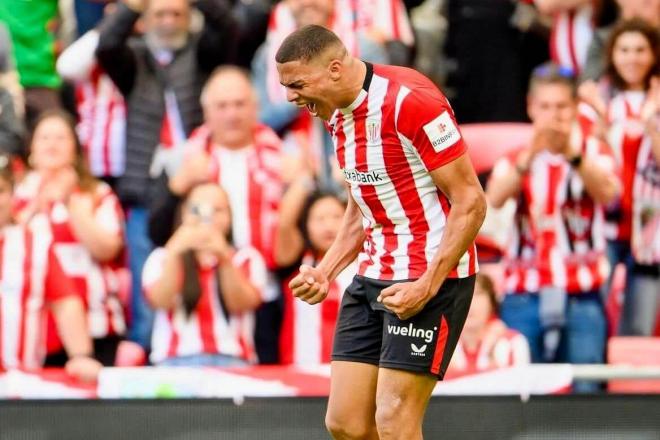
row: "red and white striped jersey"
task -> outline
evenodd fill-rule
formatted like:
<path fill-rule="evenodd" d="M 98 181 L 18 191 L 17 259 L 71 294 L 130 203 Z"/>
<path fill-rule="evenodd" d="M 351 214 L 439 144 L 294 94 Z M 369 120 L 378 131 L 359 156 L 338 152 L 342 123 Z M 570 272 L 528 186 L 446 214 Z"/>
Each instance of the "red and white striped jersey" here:
<path fill-rule="evenodd" d="M 514 330 L 508 329 L 503 332 L 489 330 L 494 327 L 491 323 L 484 337 L 480 342 L 475 350 L 467 350 L 460 339 L 457 345 L 449 367 L 452 372 L 471 373 L 487 370 L 528 364 L 531 363 L 529 345 L 524 335 Z M 501 321 L 497 320 L 496 322 L 502 325 Z"/>
<path fill-rule="evenodd" d="M 48 304 L 70 295 L 77 295 L 76 288 L 64 273 L 54 252 L 49 237 L 40 235 L 31 228 L 20 225 L 11 225 L 0 230 L 0 369 L 17 368 L 35 369 L 42 367 L 46 352 L 46 308 Z"/>
<path fill-rule="evenodd" d="M 553 17 L 553 21 L 550 39 L 550 52 L 552 61 L 564 67 L 570 68 L 575 75 L 579 75 L 587 59 L 588 48 L 591 42 L 594 31 L 594 6 L 590 4 L 578 8 L 574 10 L 563 11 L 558 13 Z"/>
<path fill-rule="evenodd" d="M 430 172 L 454 160 L 465 153 L 467 149 L 448 101 L 430 80 L 410 68 L 367 64 L 367 73 L 363 89 L 352 104 L 335 112 L 328 125 L 334 141 L 338 160 L 353 198 L 362 212 L 366 241 L 358 260 L 358 274 L 374 279 L 393 280 L 417 279 L 424 273 L 437 252 L 451 207 L 447 198 L 434 184 Z M 471 244 L 449 276 L 461 278 L 475 274 L 478 269 L 475 245 Z"/>
<path fill-rule="evenodd" d="M 331 359 L 334 333 L 343 294 L 354 278 L 357 268 L 355 264 L 351 264 L 339 274 L 329 287 L 328 294 L 324 301 L 316 305 L 311 305 L 294 297 L 288 285 L 289 281 L 299 273 L 297 271 L 283 283 L 284 299 L 284 310 L 282 327 L 280 335 L 280 364 L 311 365 L 329 363 Z M 306 254 L 302 260 L 302 264 L 314 266 L 318 263 L 311 254 Z"/>
<path fill-rule="evenodd" d="M 103 72 L 99 66 L 95 64 L 86 80 L 76 82 L 75 87 L 77 108 L 79 119 L 77 126 L 77 132 L 92 174 L 101 177 L 117 177 L 123 174 L 125 167 L 125 143 L 126 109 L 123 97 L 110 78 Z"/>
<path fill-rule="evenodd" d="M 28 219 L 30 226 L 42 236 L 51 238 L 53 242 L 53 249 L 65 274 L 70 277 L 83 296 L 88 315 L 88 324 L 91 337 L 96 339 L 112 335 L 123 335 L 126 330 L 124 312 L 120 299 L 120 290 L 124 285 L 122 278 L 125 269 L 122 255 L 116 261 L 103 263 L 95 260 L 89 251 L 76 237 L 70 224 L 69 212 L 66 204 L 58 202 L 53 204 L 47 212 L 39 213 Z M 119 200 L 106 183 L 98 182 L 95 191 L 95 218 L 99 225 L 109 234 L 116 234 L 123 238 L 124 228 L 124 216 Z M 32 172 L 16 187 L 15 196 L 18 206 L 27 206 L 37 195 L 42 184 L 41 178 L 38 173 Z"/>
<path fill-rule="evenodd" d="M 211 144 L 209 127 L 201 126 L 192 134 L 186 147 L 187 156 L 203 151 L 211 155 L 213 177 L 228 194 L 232 211 L 232 237 L 234 245 L 239 248 L 250 246 L 262 253 L 269 267 L 274 267 L 273 248 L 280 200 L 283 193 L 283 183 L 281 178 L 280 139 L 270 128 L 261 124 L 255 131 L 253 145 L 242 149 L 234 150 Z"/>
<path fill-rule="evenodd" d="M 562 156 L 542 151 L 532 160 L 529 173 L 524 176 L 521 185 L 521 195 L 517 208 L 517 230 L 514 235 L 519 240 L 512 240 L 512 245 L 508 252 L 505 273 L 505 285 L 507 293 L 538 292 L 541 287 L 554 286 L 565 289 L 568 293 L 577 294 L 598 289 L 605 280 L 610 270 L 604 252 L 605 246 L 603 209 L 589 196 L 579 175 Z M 583 154 L 597 161 L 604 168 L 616 173 L 614 159 L 609 155 L 606 146 L 591 137 L 585 144 Z M 512 158 L 503 158 L 496 165 L 496 171 L 501 174 L 515 165 Z"/>
<path fill-rule="evenodd" d="M 217 266 L 205 267 L 200 267 L 198 273 L 201 289 L 200 297 L 195 309 L 187 317 L 181 294 L 177 300 L 177 306 L 172 310 L 160 310 L 156 312 L 152 336 L 152 351 L 150 357 L 151 363 L 158 363 L 168 358 L 206 353 L 211 354 L 220 354 L 237 357 L 249 361 L 257 360 L 253 342 L 254 322 L 254 313 L 228 314 L 220 299 L 217 282 Z M 231 264 L 240 269 L 259 292 L 263 292 L 266 282 L 266 266 L 259 252 L 249 247 L 238 250 L 232 258 Z M 161 277 L 167 252 L 164 248 L 156 248 L 146 261 L 142 276 L 143 288 L 148 299 L 150 287 Z"/>
<path fill-rule="evenodd" d="M 645 178 L 642 170 L 647 170 L 646 174 L 651 177 L 655 163 L 653 156 L 648 154 L 650 149 L 650 138 L 644 134 L 644 124 L 641 117 L 642 109 L 646 102 L 646 92 L 638 91 L 618 92 L 607 101 L 607 141 L 620 169 L 622 189 L 619 199 L 611 205 L 606 207 L 607 222 L 605 231 L 608 239 L 623 240 L 631 240 L 633 225 L 633 210 L 639 196 L 648 201 L 639 200 L 639 205 L 653 205 L 652 201 L 654 197 L 653 179 Z M 581 103 L 579 108 L 582 122 L 588 131 L 594 129 L 597 116 L 595 111 L 585 103 Z M 605 96 L 608 89 L 607 84 L 603 82 L 601 85 Z M 645 142 L 649 145 L 643 148 Z"/>

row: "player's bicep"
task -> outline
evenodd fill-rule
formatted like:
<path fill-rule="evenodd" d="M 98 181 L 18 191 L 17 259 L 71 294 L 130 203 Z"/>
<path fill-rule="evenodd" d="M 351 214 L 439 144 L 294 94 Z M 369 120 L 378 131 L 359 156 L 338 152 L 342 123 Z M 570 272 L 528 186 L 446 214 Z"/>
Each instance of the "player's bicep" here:
<path fill-rule="evenodd" d="M 484 199 L 483 190 L 467 153 L 463 153 L 454 160 L 443 166 L 429 172 L 435 184 L 447 197 L 452 205 L 456 205 L 477 198 Z"/>

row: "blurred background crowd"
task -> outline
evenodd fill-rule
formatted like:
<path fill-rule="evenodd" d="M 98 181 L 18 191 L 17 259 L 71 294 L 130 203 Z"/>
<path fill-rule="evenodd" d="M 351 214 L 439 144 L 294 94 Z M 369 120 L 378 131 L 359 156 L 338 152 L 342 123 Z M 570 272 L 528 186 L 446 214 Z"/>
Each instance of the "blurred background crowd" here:
<path fill-rule="evenodd" d="M 350 52 L 369 62 L 411 66 L 430 76 L 448 96 L 465 131 L 480 129 L 485 141 L 470 144 L 471 154 L 498 158 L 479 171 L 491 208 L 478 242 L 481 268 L 472 308 L 451 368 L 468 372 L 531 362 L 605 363 L 608 335 L 657 335 L 660 280 L 660 0 L 185 0 L 2 0 L 0 10 L 0 369 L 62 366 L 81 379 L 93 379 L 102 365 L 185 365 L 316 364 L 328 362 L 341 296 L 356 270 L 351 265 L 332 283 L 328 297 L 319 307 L 294 300 L 286 285 L 301 263 L 314 265 L 326 252 L 340 227 L 346 200 L 342 178 L 322 123 L 286 100 L 273 57 L 288 32 L 310 23 L 326 26 L 340 35 Z M 599 385 L 581 384 L 587 392 Z"/>

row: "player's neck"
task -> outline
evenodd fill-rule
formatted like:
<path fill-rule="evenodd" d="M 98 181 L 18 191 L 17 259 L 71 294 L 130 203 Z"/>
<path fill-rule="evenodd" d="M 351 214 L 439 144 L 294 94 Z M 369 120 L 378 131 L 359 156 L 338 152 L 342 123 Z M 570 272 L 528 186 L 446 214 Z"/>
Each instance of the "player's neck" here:
<path fill-rule="evenodd" d="M 352 104 L 358 97 L 362 89 L 367 72 L 366 64 L 357 58 L 351 58 L 351 59 L 347 66 L 347 71 L 344 77 L 345 83 L 340 87 L 340 91 L 337 95 L 338 100 L 337 101 L 339 108 L 345 108 Z"/>

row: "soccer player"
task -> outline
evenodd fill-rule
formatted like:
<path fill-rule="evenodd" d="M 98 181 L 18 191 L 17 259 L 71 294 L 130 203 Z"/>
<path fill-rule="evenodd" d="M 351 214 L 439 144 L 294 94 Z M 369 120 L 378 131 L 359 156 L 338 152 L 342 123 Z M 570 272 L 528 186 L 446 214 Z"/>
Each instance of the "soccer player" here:
<path fill-rule="evenodd" d="M 349 189 L 348 208 L 336 240 L 316 267 L 301 266 L 301 273 L 289 283 L 295 296 L 313 305 L 325 300 L 330 282 L 358 256 L 358 274 L 343 296 L 333 347 L 331 392 L 325 426 L 336 439 L 421 439 L 423 414 L 437 380 L 442 379 L 464 323 L 473 294 L 477 261 L 473 242 L 485 215 L 485 197 L 466 152 L 466 148 L 448 101 L 430 80 L 410 69 L 366 63 L 350 56 L 336 35 L 321 26 L 305 26 L 286 38 L 275 56 L 281 83 L 286 87 L 288 100 L 308 109 L 311 114 L 325 120 L 334 140 L 337 157 Z"/>

